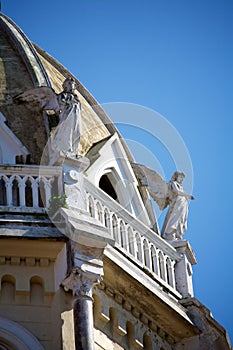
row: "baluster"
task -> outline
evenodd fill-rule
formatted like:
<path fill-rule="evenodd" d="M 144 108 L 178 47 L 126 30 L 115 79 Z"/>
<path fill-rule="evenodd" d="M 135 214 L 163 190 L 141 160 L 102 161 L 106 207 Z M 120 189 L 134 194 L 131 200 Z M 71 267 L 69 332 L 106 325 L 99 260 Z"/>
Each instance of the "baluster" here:
<path fill-rule="evenodd" d="M 168 272 L 169 279 L 169 283 L 173 288 L 177 287 L 175 285 L 175 261 L 170 259 L 169 257 Z"/>
<path fill-rule="evenodd" d="M 94 217 L 94 202 L 93 198 L 89 193 L 88 200 L 88 212 L 89 212 L 91 217 Z"/>
<path fill-rule="evenodd" d="M 7 179 L 6 178 L 3 174 L 0 174 L 0 205 L 3 206 L 7 205 L 6 190 Z"/>
<path fill-rule="evenodd" d="M 12 183 L 11 178 L 8 178 L 6 185 L 6 189 L 7 203 L 8 206 L 12 206 Z"/>
<path fill-rule="evenodd" d="M 127 236 L 126 232 L 126 228 L 125 224 L 121 219 L 120 226 L 120 237 L 121 245 L 126 251 L 127 249 L 127 243 L 126 236 Z"/>
<path fill-rule="evenodd" d="M 36 179 L 32 178 L 32 192 L 33 202 L 33 206 L 34 208 L 38 208 L 39 206 L 38 190 L 39 186 L 39 178 L 37 177 Z"/>
<path fill-rule="evenodd" d="M 99 201 L 96 201 L 96 219 L 100 221 L 102 223 L 104 223 L 103 216 L 103 212 L 102 207 Z"/>
<path fill-rule="evenodd" d="M 130 253 L 130 243 L 129 245 L 130 239 L 130 226 L 127 224 L 125 227 L 125 244 L 126 248 L 124 249 L 128 250 L 126 251 Z"/>
<path fill-rule="evenodd" d="M 110 222 L 111 226 L 110 227 L 111 233 L 113 238 L 116 239 L 115 235 L 115 231 L 114 227 L 115 223 L 114 219 L 115 221 L 114 217 L 115 217 L 113 212 L 111 212 L 110 217 Z"/>
<path fill-rule="evenodd" d="M 104 215 L 103 213 L 103 222 L 105 226 L 106 227 L 112 231 L 112 226 L 110 220 L 111 222 L 111 216 L 109 211 L 108 208 L 105 207 L 103 211 Z"/>
<path fill-rule="evenodd" d="M 110 230 L 112 238 L 113 236 L 113 224 L 112 219 L 113 217 L 111 212 L 109 210 L 108 212 L 108 216 L 109 214 L 108 218 L 108 222 L 109 226 L 108 226 Z"/>
<path fill-rule="evenodd" d="M 134 230 L 129 225 L 128 232 L 129 247 L 129 251 L 135 258 L 137 257 L 136 250 L 137 252 L 136 248 L 137 244 L 136 243 L 136 239 Z"/>
<path fill-rule="evenodd" d="M 142 245 L 142 241 L 141 237 L 137 231 L 136 235 L 136 239 L 138 251 L 138 260 L 142 262 L 144 265 L 144 254 Z"/>
<path fill-rule="evenodd" d="M 24 178 L 20 178 L 19 185 L 19 197 L 20 205 L 21 207 L 25 207 L 26 206 L 25 195 L 25 183 L 27 179 L 27 177 L 22 177 Z"/>
<path fill-rule="evenodd" d="M 97 201 L 95 198 L 93 202 L 94 217 L 94 218 L 98 220 L 99 220 L 98 211 L 97 205 Z"/>
<path fill-rule="evenodd" d="M 166 283 L 167 281 L 167 276 L 166 263 L 164 255 L 160 250 L 159 254 L 159 258 L 160 268 L 161 276 L 160 276 Z"/>
<path fill-rule="evenodd" d="M 88 192 L 87 194 L 87 207 L 86 208 L 88 213 L 92 216 L 91 213 L 91 196 Z"/>
<path fill-rule="evenodd" d="M 41 179 L 43 179 L 45 191 L 45 205 L 46 209 L 48 209 L 50 205 L 51 195 L 52 181 L 50 181 L 54 179 L 48 179 L 44 177 Z"/>
<path fill-rule="evenodd" d="M 11 187 L 11 201 L 10 205 L 15 206 L 20 206 L 19 197 L 19 186 L 21 178 L 17 175 L 13 175 L 10 177 Z"/>
<path fill-rule="evenodd" d="M 151 271 L 152 269 L 152 262 L 151 258 L 150 249 L 149 243 L 145 238 L 143 242 L 143 247 L 145 260 L 145 264 Z"/>
<path fill-rule="evenodd" d="M 159 276 L 160 276 L 159 264 L 158 251 L 154 246 L 151 246 L 151 252 L 153 267 L 153 272 Z"/>
<path fill-rule="evenodd" d="M 114 237 L 117 243 L 121 244 L 120 233 L 118 222 L 118 220 L 115 214 L 113 214 L 112 223 L 113 221 L 113 231 Z"/>

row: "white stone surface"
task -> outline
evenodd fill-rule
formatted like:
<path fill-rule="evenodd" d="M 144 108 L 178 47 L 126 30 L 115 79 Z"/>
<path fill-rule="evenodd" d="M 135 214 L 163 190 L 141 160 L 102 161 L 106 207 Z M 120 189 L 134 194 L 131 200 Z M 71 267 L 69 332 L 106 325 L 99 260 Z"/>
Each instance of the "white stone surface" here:
<path fill-rule="evenodd" d="M 150 226 L 150 220 L 138 190 L 138 182 L 133 171 L 123 147 L 117 134 L 116 133 L 108 140 L 107 140 L 98 152 L 98 156 L 87 170 L 86 173 L 88 180 L 93 183 L 99 189 L 99 181 L 103 175 L 107 175 L 110 179 L 118 198 L 118 201 L 122 206 L 145 224 Z"/>
<path fill-rule="evenodd" d="M 196 259 L 191 247 L 188 241 L 186 240 L 177 240 L 172 242 L 172 244 L 180 254 L 181 259 L 177 262 L 175 266 L 176 286 L 177 290 L 181 293 L 184 298 L 189 297 L 193 297 L 194 295 L 192 276 L 193 272 L 192 271 L 192 265 L 196 264 Z"/>

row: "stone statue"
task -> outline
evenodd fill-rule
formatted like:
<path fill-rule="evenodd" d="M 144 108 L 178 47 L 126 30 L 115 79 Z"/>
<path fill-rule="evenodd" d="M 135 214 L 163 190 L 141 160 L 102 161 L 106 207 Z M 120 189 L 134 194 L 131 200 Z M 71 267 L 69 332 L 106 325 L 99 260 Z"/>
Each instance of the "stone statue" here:
<path fill-rule="evenodd" d="M 60 94 L 56 94 L 53 89 L 46 87 L 41 87 L 29 90 L 15 97 L 15 100 L 21 102 L 27 102 L 37 104 L 44 110 L 53 111 L 59 115 L 59 123 L 54 133 L 51 138 L 51 147 L 53 151 L 59 152 L 72 157 L 76 157 L 80 140 L 81 128 L 81 104 L 78 97 L 75 93 L 76 85 L 74 79 L 69 77 L 65 79 L 65 80 L 62 86 L 63 90 Z"/>
<path fill-rule="evenodd" d="M 187 229 L 188 204 L 187 198 L 193 200 L 194 198 L 193 196 L 185 193 L 182 186 L 182 182 L 185 176 L 184 172 L 175 172 L 172 177 L 168 185 L 168 192 L 169 208 L 165 218 L 162 230 L 162 236 L 169 240 L 178 239 L 182 239 L 183 236 Z"/>
<path fill-rule="evenodd" d="M 75 93 L 76 86 L 75 81 L 71 78 L 67 78 L 62 85 L 64 90 L 57 97 L 61 112 L 59 116 L 60 120 L 58 125 L 52 138 L 52 149 L 60 151 L 72 156 L 77 152 L 80 140 L 81 116 L 81 105 L 78 97 Z"/>
<path fill-rule="evenodd" d="M 175 240 L 182 239 L 184 234 L 187 229 L 188 203 L 188 199 L 194 200 L 193 196 L 185 193 L 182 186 L 182 182 L 185 176 L 183 172 L 176 171 L 173 175 L 171 179 L 168 184 L 167 184 L 157 172 L 143 165 L 139 164 L 131 163 L 133 168 L 142 185 L 147 186 L 148 191 L 151 196 L 156 202 L 161 210 L 164 210 L 169 204 L 169 208 L 166 215 L 163 226 L 162 231 L 162 237 L 168 240 Z"/>

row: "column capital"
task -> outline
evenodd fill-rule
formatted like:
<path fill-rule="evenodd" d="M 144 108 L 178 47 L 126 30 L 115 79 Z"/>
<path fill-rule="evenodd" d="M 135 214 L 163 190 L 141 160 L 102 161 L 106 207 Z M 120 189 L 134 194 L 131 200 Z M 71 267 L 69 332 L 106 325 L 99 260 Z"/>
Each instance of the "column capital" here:
<path fill-rule="evenodd" d="M 66 277 L 62 284 L 65 291 L 72 291 L 72 295 L 76 297 L 81 297 L 86 296 L 92 298 L 92 289 L 94 285 L 100 283 L 100 282 L 102 278 L 102 274 L 93 273 L 86 271 L 84 271 L 80 268 L 75 267 L 72 271 L 68 277 Z"/>
<path fill-rule="evenodd" d="M 80 245 L 76 242 L 72 241 L 71 244 L 71 253 L 73 257 L 72 262 L 72 267 L 69 274 L 62 283 L 65 291 L 72 291 L 73 296 L 92 296 L 92 287 L 100 282 L 104 273 L 103 270 L 103 263 L 102 259 L 103 249 L 97 248 L 92 248 Z"/>

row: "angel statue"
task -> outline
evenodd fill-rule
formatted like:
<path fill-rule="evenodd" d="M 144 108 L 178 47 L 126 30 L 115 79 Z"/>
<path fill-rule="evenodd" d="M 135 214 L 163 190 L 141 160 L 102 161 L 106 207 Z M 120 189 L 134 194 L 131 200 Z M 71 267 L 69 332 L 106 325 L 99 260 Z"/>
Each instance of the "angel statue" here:
<path fill-rule="evenodd" d="M 59 115 L 59 123 L 54 133 L 51 138 L 51 147 L 53 151 L 61 152 L 65 155 L 68 155 L 72 157 L 76 156 L 80 140 L 81 120 L 81 104 L 79 98 L 75 93 L 76 85 L 74 79 L 68 76 L 63 83 L 63 90 L 60 94 L 56 94 L 52 88 L 43 86 L 41 87 L 29 90 L 15 97 L 15 100 L 19 102 L 27 102 L 37 104 L 45 111 L 53 111 Z"/>
<path fill-rule="evenodd" d="M 162 237 L 170 241 L 175 240 L 182 239 L 184 234 L 187 229 L 188 203 L 188 199 L 192 200 L 195 198 L 191 195 L 185 193 L 182 186 L 182 182 L 185 176 L 186 175 L 182 172 L 175 171 L 171 179 L 168 184 L 167 184 L 157 172 L 143 165 L 133 163 L 132 166 L 142 185 L 147 186 L 149 193 L 153 199 L 158 205 L 161 210 L 164 210 L 169 204 L 169 208 L 168 210 L 163 224 L 162 231 Z"/>

